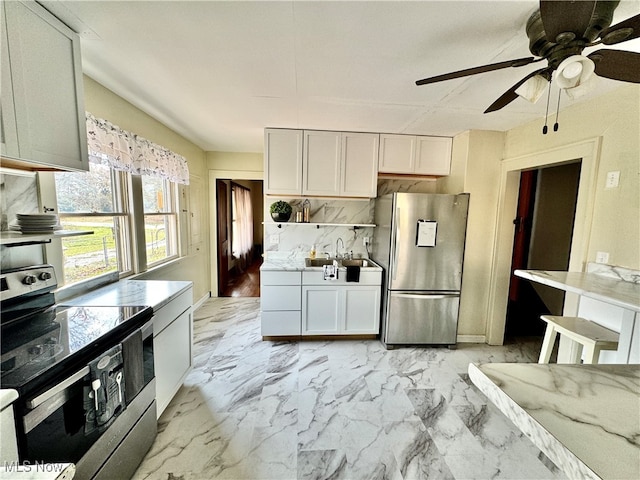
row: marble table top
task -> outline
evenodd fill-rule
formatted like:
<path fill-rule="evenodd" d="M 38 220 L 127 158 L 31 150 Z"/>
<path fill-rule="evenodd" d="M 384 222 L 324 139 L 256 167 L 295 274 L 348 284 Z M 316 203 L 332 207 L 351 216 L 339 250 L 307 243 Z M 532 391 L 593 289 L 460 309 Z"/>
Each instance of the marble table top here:
<path fill-rule="evenodd" d="M 640 311 L 640 284 L 628 282 L 594 273 L 558 271 L 526 270 L 515 270 L 514 274 L 522 278 L 570 292 L 575 293 L 627 309 Z"/>
<path fill-rule="evenodd" d="M 606 365 L 496 364 L 469 365 L 469 376 L 476 386 L 510 419 L 570 478 L 640 479 L 640 365 Z"/>

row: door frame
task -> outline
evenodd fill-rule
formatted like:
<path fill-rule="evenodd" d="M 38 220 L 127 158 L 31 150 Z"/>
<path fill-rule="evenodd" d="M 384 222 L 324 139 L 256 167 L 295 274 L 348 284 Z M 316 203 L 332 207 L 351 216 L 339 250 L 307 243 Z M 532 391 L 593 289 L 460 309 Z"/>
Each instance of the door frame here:
<path fill-rule="evenodd" d="M 514 227 L 513 220 L 516 214 L 519 191 L 520 172 L 527 169 L 544 167 L 572 162 L 578 159 L 582 161 L 569 263 L 569 271 L 582 271 L 587 260 L 594 207 L 601 147 L 601 136 L 555 148 L 506 159 L 502 161 L 499 184 L 498 215 L 493 246 L 494 253 L 491 266 L 487 334 L 487 342 L 491 345 L 503 345 L 504 337 L 514 235 Z M 564 315 L 576 315 L 578 296 L 567 293 L 565 301 Z"/>
<path fill-rule="evenodd" d="M 223 180 L 229 180 L 233 179 L 244 180 L 264 180 L 264 171 L 220 170 L 209 170 L 209 221 L 210 225 L 217 226 L 217 211 L 216 188 L 216 182 L 218 179 Z M 210 244 L 211 272 L 211 295 L 217 297 L 218 295 L 218 261 L 217 234 L 210 236 L 209 242 Z"/>

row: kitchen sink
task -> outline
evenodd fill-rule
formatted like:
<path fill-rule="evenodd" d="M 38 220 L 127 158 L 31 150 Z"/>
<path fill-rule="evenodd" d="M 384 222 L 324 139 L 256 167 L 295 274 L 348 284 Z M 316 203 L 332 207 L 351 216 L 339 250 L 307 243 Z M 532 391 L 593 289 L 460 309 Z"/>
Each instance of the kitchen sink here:
<path fill-rule="evenodd" d="M 341 260 L 337 260 L 339 266 L 342 267 L 352 266 L 356 266 L 364 268 L 370 268 L 378 266 L 369 260 L 365 259 L 345 259 Z M 320 258 L 310 259 L 312 258 L 305 258 L 305 268 L 317 267 L 321 267 L 325 265 L 332 265 L 335 259 L 331 258 L 330 259 Z"/>
<path fill-rule="evenodd" d="M 352 259 L 350 260 L 342 260 L 341 264 L 345 267 L 350 266 L 356 266 L 365 268 L 368 267 L 372 267 L 376 266 L 374 265 L 369 261 L 365 259 Z"/>
<path fill-rule="evenodd" d="M 305 258 L 305 267 L 321 267 L 325 265 L 332 265 L 333 263 L 333 259 L 321 259 L 317 258 L 313 259 L 309 258 Z"/>

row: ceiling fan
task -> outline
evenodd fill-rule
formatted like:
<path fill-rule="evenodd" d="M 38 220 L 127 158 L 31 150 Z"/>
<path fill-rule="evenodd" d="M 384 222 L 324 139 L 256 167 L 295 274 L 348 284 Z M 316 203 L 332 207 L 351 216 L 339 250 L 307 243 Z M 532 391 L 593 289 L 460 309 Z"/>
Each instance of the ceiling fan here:
<path fill-rule="evenodd" d="M 593 74 L 599 76 L 626 82 L 640 83 L 640 53 L 609 49 L 599 49 L 586 56 L 581 55 L 584 48 L 599 45 L 613 45 L 640 37 L 640 13 L 610 27 L 614 11 L 621 0 L 540 0 L 540 8 L 533 13 L 526 23 L 526 33 L 529 39 L 529 49 L 535 57 L 527 57 L 480 66 L 440 75 L 416 81 L 416 85 L 423 85 L 511 67 L 520 67 L 547 59 L 547 66 L 530 73 L 508 90 L 486 109 L 484 113 L 500 110 L 520 96 L 532 102 L 536 101 L 554 76 L 559 87 L 573 97 L 584 93 L 593 82 Z"/>

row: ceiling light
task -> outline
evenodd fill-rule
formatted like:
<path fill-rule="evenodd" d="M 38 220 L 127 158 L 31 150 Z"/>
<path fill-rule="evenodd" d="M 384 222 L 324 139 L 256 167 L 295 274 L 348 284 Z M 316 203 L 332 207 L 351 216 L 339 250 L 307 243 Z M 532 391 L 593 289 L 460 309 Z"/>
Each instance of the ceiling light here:
<path fill-rule="evenodd" d="M 527 80 L 515 90 L 516 94 L 532 103 L 536 103 L 541 96 L 544 92 L 546 88 L 549 80 L 540 75 L 535 75 Z"/>
<path fill-rule="evenodd" d="M 571 89 L 587 83 L 594 75 L 595 66 L 592 60 L 582 55 L 574 55 L 567 58 L 561 62 L 557 69 L 556 81 L 560 89 Z"/>

